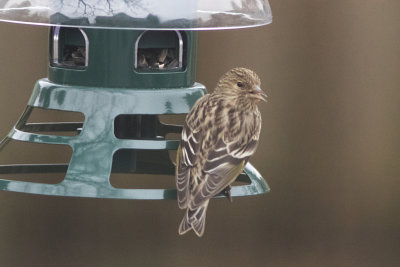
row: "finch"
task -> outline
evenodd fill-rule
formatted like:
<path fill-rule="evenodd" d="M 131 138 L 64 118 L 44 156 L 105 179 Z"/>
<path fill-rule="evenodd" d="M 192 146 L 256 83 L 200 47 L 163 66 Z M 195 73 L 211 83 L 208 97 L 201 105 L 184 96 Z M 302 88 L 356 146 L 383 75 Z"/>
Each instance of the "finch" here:
<path fill-rule="evenodd" d="M 246 68 L 234 68 L 223 75 L 219 81 L 215 89 L 211 94 L 207 94 L 198 100 L 188 114 L 183 129 L 180 144 L 177 152 L 176 179 L 178 207 L 186 210 L 178 231 L 181 236 L 192 229 L 200 237 L 204 234 L 206 213 L 210 199 L 223 191 L 230 198 L 230 184 L 233 183 L 257 148 L 261 127 L 261 116 L 257 106 L 260 100 L 266 101 L 266 95 L 260 88 L 261 82 L 256 73 Z"/>

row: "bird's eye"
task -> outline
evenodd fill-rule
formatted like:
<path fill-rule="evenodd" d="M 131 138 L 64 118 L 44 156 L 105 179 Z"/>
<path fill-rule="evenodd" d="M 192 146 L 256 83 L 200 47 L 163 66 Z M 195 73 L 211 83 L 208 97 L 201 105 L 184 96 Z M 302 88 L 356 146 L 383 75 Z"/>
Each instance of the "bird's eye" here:
<path fill-rule="evenodd" d="M 242 87 L 243 85 L 243 83 L 242 82 L 238 82 L 237 85 L 238 87 Z"/>

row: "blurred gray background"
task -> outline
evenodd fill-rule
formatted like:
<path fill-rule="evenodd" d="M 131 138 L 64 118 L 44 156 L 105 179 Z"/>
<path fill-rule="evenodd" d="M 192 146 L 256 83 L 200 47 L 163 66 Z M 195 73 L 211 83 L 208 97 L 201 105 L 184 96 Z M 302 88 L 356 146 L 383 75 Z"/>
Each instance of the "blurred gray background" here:
<path fill-rule="evenodd" d="M 177 235 L 177 227 L 183 214 L 174 201 L 145 201 L 86 199 L 38 196 L 0 191 L 0 266 L 7 266 L 398 266 L 400 259 L 400 193 L 400 21 L 398 0 L 334 1 L 301 0 L 291 1 L 269 0 L 275 17 L 273 24 L 265 27 L 241 30 L 203 32 L 199 33 L 197 79 L 211 91 L 222 73 L 233 67 L 242 66 L 254 69 L 262 79 L 262 86 L 269 96 L 269 103 L 262 105 L 263 125 L 260 147 L 251 161 L 265 177 L 272 189 L 269 194 L 255 197 L 236 198 L 232 204 L 223 199 L 213 201 L 209 208 L 205 235 L 201 240 L 191 233 L 181 237 Z M 0 23 L 0 136 L 6 135 L 23 111 L 37 79 L 47 76 L 48 44 L 48 28 Z M 22 158 L 22 147 L 17 146 L 0 159 L 4 162 Z M 41 154 L 28 157 L 38 163 L 61 157 L 57 153 Z"/>

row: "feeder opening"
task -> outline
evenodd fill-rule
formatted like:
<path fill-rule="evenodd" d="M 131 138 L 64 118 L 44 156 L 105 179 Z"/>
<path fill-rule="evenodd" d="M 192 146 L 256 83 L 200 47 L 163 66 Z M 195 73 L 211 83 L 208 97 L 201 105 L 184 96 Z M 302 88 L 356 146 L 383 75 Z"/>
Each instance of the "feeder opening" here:
<path fill-rule="evenodd" d="M 37 133 L 55 136 L 77 136 L 81 133 L 83 126 L 85 118 L 83 113 L 77 112 L 56 110 L 32 107 L 33 106 L 28 106 L 22 116 L 23 119 L 16 125 L 16 129 L 26 132 L 33 133 Z"/>
<path fill-rule="evenodd" d="M 120 149 L 115 152 L 113 156 L 112 169 L 112 174 L 126 174 L 130 173 L 145 174 L 173 175 L 175 171 L 175 167 L 174 166 L 169 159 L 168 150 L 153 150 L 131 149 Z"/>
<path fill-rule="evenodd" d="M 56 145 L 42 144 L 18 141 L 19 140 L 9 140 L 6 146 L 0 146 L 1 153 L 0 160 L 0 174 L 1 178 L 13 181 L 18 181 L 47 184 L 59 184 L 64 180 L 72 154 L 72 150 L 70 146 L 64 145 Z"/>
<path fill-rule="evenodd" d="M 123 114 L 119 115 L 115 118 L 114 125 L 114 133 L 117 138 L 122 139 L 142 139 L 140 138 L 147 139 L 156 138 L 157 122 L 158 124 L 157 116 L 151 115 L 137 115 Z"/>
<path fill-rule="evenodd" d="M 145 115 L 125 114 L 121 114 L 116 117 L 114 121 L 114 134 L 116 138 L 121 139 L 165 140 L 179 140 L 182 129 L 182 124 L 178 125 L 174 123 L 165 122 L 165 117 L 177 117 L 175 116 L 168 115 L 163 115 L 160 121 L 160 116 L 154 115 Z"/>
<path fill-rule="evenodd" d="M 88 66 L 88 62 L 89 42 L 86 33 L 82 29 L 76 28 L 70 28 L 54 27 L 52 30 L 52 58 L 51 63 L 53 66 L 70 67 L 80 68 Z"/>
<path fill-rule="evenodd" d="M 182 127 L 185 124 L 186 114 L 167 114 L 169 115 L 162 114 L 164 115 L 159 115 L 158 118 L 161 124 L 170 126 L 169 127 L 169 129 L 165 132 L 164 136 L 165 140 L 180 140 L 181 137 Z M 177 152 L 176 150 L 168 150 L 169 156 L 170 161 L 174 164 L 176 164 Z"/>
<path fill-rule="evenodd" d="M 135 175 L 116 173 L 112 173 L 110 177 L 110 183 L 114 188 L 129 189 L 161 189 L 159 188 L 174 189 L 175 187 L 175 180 L 173 175 L 157 175 L 141 174 Z"/>
<path fill-rule="evenodd" d="M 145 31 L 137 40 L 135 47 L 136 60 L 135 61 L 135 69 L 139 71 L 147 71 L 160 70 L 164 71 L 173 70 L 183 70 L 184 66 L 184 51 L 185 37 L 183 32 L 175 31 Z"/>

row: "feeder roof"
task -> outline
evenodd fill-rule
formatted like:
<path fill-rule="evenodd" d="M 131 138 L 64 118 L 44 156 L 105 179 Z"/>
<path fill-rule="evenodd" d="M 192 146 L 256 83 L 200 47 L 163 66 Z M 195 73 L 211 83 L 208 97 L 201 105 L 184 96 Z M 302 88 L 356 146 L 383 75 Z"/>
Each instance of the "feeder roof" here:
<path fill-rule="evenodd" d="M 264 25 L 272 22 L 272 17 L 268 0 L 2 0 L 0 4 L 0 21 L 50 26 L 60 26 L 106 28 L 129 29 L 161 29 L 170 30 L 174 29 L 191 30 L 198 30 L 240 28 Z"/>

